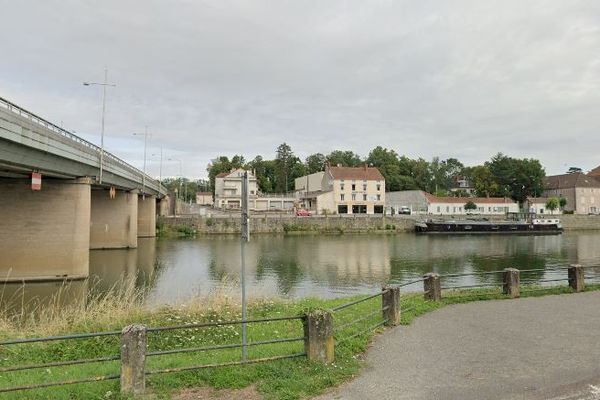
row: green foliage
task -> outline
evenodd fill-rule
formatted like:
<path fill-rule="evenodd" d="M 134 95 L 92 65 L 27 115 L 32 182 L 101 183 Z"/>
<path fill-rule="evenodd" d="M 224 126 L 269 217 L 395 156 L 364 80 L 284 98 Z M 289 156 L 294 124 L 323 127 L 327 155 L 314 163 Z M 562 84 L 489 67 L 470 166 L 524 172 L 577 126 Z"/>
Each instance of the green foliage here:
<path fill-rule="evenodd" d="M 181 177 L 169 178 L 163 179 L 162 184 L 170 191 L 174 193 L 176 192 L 178 198 L 186 202 L 190 202 L 195 203 L 196 199 L 196 193 L 200 191 L 210 191 L 210 185 L 209 181 L 203 179 L 195 180 L 191 180 Z"/>
<path fill-rule="evenodd" d="M 307 171 L 307 174 L 310 174 L 326 170 L 325 169 L 325 165 L 328 159 L 321 153 L 316 153 L 307 157 L 305 162 Z"/>
<path fill-rule="evenodd" d="M 538 160 L 532 159 L 517 159 L 506 156 L 501 153 L 497 153 L 487 164 L 498 185 L 498 193 L 503 196 L 510 197 L 514 200 L 523 203 L 528 196 L 539 197 L 542 193 L 544 189 L 544 183 L 545 171 Z"/>
<path fill-rule="evenodd" d="M 545 205 L 547 209 L 554 213 L 554 212 L 559 206 L 559 201 L 556 197 L 552 197 L 548 199 Z"/>
<path fill-rule="evenodd" d="M 360 166 L 363 162 L 359 155 L 351 151 L 345 151 L 337 150 L 332 152 L 326 156 L 326 160 L 330 165 L 334 166 L 341 165 L 341 166 L 354 167 Z"/>
<path fill-rule="evenodd" d="M 564 210 L 568 202 L 566 198 L 561 196 L 559 199 L 559 206 L 561 210 Z"/>
<path fill-rule="evenodd" d="M 469 201 L 464 205 L 464 209 L 469 211 L 478 209 L 477 208 L 477 206 L 474 202 L 470 201 Z"/>

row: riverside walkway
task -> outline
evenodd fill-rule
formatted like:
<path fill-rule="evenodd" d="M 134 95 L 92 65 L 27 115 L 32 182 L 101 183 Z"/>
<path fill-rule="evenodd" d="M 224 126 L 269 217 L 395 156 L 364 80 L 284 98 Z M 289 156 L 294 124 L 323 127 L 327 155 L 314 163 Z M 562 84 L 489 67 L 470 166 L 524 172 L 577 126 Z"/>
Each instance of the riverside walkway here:
<path fill-rule="evenodd" d="M 322 400 L 410 399 L 471 400 L 502 399 L 513 400 L 600 400 L 600 291 L 576 294 L 509 300 L 500 300 L 451 305 L 414 319 L 412 325 L 396 327 L 378 337 L 366 355 L 367 366 L 355 380 L 338 389 L 318 398 Z"/>

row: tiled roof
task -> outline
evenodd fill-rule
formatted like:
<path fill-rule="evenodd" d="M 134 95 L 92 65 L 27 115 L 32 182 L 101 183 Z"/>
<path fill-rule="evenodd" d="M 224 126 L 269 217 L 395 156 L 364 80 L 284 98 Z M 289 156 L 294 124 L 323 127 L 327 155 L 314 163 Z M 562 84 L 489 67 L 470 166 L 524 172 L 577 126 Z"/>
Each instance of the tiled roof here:
<path fill-rule="evenodd" d="M 575 173 L 551 176 L 546 177 L 545 184 L 546 189 L 552 189 L 550 190 L 561 189 L 565 189 L 578 187 L 589 188 L 600 188 L 600 181 L 590 176 L 584 174 L 580 172 Z"/>
<path fill-rule="evenodd" d="M 588 173 L 588 176 L 591 176 L 598 179 L 599 177 L 600 179 L 600 166 L 599 166 L 595 168 Z"/>
<path fill-rule="evenodd" d="M 383 181 L 384 177 L 376 167 L 360 166 L 362 167 L 347 167 L 331 166 L 329 170 L 334 179 L 349 180 L 372 180 Z"/>
<path fill-rule="evenodd" d="M 516 203 L 511 199 L 509 198 L 489 197 L 438 197 L 428 193 L 424 192 L 425 197 L 429 203 L 448 203 L 465 204 L 470 201 L 476 204 L 512 204 Z"/>
<path fill-rule="evenodd" d="M 197 192 L 197 195 L 204 196 L 212 196 L 212 192 Z"/>
<path fill-rule="evenodd" d="M 225 172 L 223 172 L 216 175 L 217 178 L 222 178 L 227 176 L 231 173 Z"/>

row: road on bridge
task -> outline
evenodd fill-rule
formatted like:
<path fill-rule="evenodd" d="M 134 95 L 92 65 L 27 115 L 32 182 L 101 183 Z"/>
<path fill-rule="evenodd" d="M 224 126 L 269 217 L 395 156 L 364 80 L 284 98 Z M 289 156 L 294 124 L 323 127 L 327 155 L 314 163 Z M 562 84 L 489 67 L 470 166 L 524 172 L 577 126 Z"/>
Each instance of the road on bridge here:
<path fill-rule="evenodd" d="M 411 399 L 471 400 L 504 399 L 600 400 L 600 292 L 586 293 L 523 299 L 480 302 L 448 306 L 415 319 L 411 326 L 403 326 L 392 329 L 377 338 L 366 356 L 367 366 L 356 379 L 334 392 L 321 396 L 320 400 Z"/>

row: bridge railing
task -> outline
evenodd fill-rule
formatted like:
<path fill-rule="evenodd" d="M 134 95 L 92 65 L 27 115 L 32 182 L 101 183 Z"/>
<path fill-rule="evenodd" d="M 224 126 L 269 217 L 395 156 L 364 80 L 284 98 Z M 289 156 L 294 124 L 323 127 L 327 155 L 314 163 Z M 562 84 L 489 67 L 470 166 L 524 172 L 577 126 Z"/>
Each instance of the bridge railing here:
<path fill-rule="evenodd" d="M 102 151 L 100 147 L 80 137 L 33 113 L 19 106 L 4 98 L 0 97 L 0 106 L 26 119 L 63 137 L 73 141 L 91 150 L 99 156 Z M 147 186 L 161 193 L 166 193 L 166 190 L 160 182 L 146 174 L 142 171 L 112 154 L 104 150 L 105 161 L 113 162 L 130 173 L 138 176 L 140 181 L 145 181 Z"/>

